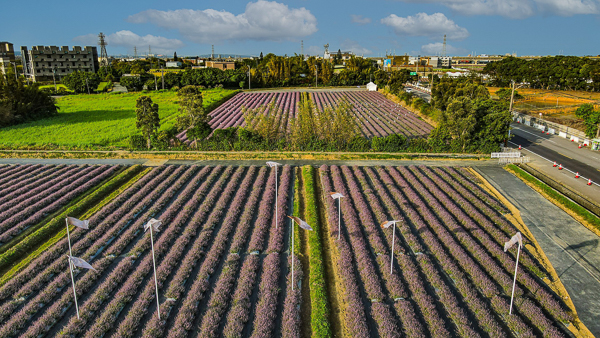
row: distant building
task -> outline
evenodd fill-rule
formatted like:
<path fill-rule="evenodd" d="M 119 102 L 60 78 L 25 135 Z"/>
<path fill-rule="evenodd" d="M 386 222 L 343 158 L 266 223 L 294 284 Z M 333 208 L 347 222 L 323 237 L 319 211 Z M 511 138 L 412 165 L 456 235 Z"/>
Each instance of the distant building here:
<path fill-rule="evenodd" d="M 55 46 L 34 46 L 29 51 L 26 46 L 21 46 L 21 55 L 23 67 L 27 70 L 27 76 L 34 81 L 48 81 L 53 79 L 53 75 L 57 76 L 56 80 L 73 72 L 78 71 L 90 72 L 94 73 L 98 71 L 99 67 L 97 48 L 94 46 L 88 46 L 84 47 L 78 46 L 73 46 L 71 50 L 66 46 L 59 47 Z"/>
<path fill-rule="evenodd" d="M 450 57 L 441 57 L 435 56 L 429 58 L 429 65 L 433 67 L 434 68 L 447 68 L 447 69 L 451 68 L 452 62 L 452 58 Z"/>
<path fill-rule="evenodd" d="M 8 42 L 0 42 L 0 72 L 5 73 L 7 68 L 12 66 L 10 64 L 15 62 L 15 56 L 13 46 L 13 44 Z"/>
<path fill-rule="evenodd" d="M 371 82 L 369 82 L 366 86 L 367 90 L 370 91 L 377 91 L 377 85 L 375 83 Z"/>
<path fill-rule="evenodd" d="M 169 61 L 167 62 L 166 63 L 166 68 L 178 68 L 182 66 L 182 62 L 178 61 Z"/>
<path fill-rule="evenodd" d="M 207 68 L 215 68 L 223 70 L 234 70 L 235 68 L 235 62 L 225 61 L 207 61 L 206 63 L 205 61 L 206 67 Z"/>

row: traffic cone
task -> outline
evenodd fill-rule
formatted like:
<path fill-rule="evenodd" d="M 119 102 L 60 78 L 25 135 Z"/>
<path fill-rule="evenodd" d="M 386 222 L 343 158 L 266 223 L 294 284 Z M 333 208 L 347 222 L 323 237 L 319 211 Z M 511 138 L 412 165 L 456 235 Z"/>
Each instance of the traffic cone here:
<path fill-rule="evenodd" d="M 575 176 L 575 178 L 579 178 L 580 176 L 578 172 L 577 172 Z"/>
<path fill-rule="evenodd" d="M 590 186 L 592 185 L 592 183 L 591 179 L 588 179 L 588 181 L 587 185 Z"/>
<path fill-rule="evenodd" d="M 553 167 L 557 167 L 557 165 L 556 160 L 555 162 L 554 160 Z"/>
<path fill-rule="evenodd" d="M 561 170 L 563 169 L 562 164 L 559 164 L 559 165 L 558 169 Z"/>
<path fill-rule="evenodd" d="M 582 148 L 581 144 L 579 144 L 578 147 L 580 150 Z"/>
<path fill-rule="evenodd" d="M 550 135 L 550 133 L 548 132 L 545 134 Z"/>
<path fill-rule="evenodd" d="M 520 144 L 518 148 L 520 150 L 522 150 L 522 146 Z"/>

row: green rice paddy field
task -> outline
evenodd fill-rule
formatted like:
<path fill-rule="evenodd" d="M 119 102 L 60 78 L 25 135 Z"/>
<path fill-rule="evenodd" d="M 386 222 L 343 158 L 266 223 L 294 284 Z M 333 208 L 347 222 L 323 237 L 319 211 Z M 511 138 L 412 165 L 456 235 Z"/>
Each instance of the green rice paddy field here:
<path fill-rule="evenodd" d="M 176 92 L 159 92 L 139 93 L 76 95 L 65 96 L 57 99 L 57 104 L 60 108 L 57 116 L 50 118 L 0 129 L 0 147 L 16 149 L 33 148 L 118 148 L 127 146 L 129 136 L 138 133 L 135 124 L 136 120 L 135 107 L 137 98 L 142 95 L 150 96 L 154 102 L 159 105 L 159 113 L 161 120 L 161 130 L 175 125 L 178 106 Z M 210 89 L 204 91 L 204 103 L 205 107 L 221 100 L 235 91 L 220 89 Z"/>

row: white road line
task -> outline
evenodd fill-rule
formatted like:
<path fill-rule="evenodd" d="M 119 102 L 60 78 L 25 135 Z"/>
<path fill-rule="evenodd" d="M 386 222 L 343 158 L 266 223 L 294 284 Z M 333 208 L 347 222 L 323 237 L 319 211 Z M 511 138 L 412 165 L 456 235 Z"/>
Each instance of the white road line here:
<path fill-rule="evenodd" d="M 516 129 L 524 132 L 537 137 L 541 136 L 542 135 L 532 133 L 518 127 L 513 127 L 513 129 Z M 542 139 L 549 141 L 549 142 L 557 144 L 556 142 L 549 139 L 550 138 L 542 137 Z"/>
<path fill-rule="evenodd" d="M 555 161 L 550 160 L 532 151 L 525 148 L 526 147 L 522 147 L 521 146 L 522 150 L 526 150 L 531 153 L 551 163 L 554 163 Z M 572 173 L 573 174 L 577 174 L 563 166 L 562 168 L 567 171 Z M 580 175 L 579 179 L 580 178 L 584 180 L 588 180 L 589 179 L 585 177 Z M 593 184 L 600 187 L 600 184 L 596 183 L 597 182 L 592 181 L 592 185 Z M 507 141 L 510 143 L 518 147 L 520 145 L 518 145 L 511 141 Z"/>

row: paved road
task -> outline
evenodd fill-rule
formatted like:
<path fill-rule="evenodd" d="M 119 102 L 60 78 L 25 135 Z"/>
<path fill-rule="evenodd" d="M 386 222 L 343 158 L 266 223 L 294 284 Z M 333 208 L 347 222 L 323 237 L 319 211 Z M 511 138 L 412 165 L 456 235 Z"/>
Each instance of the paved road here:
<path fill-rule="evenodd" d="M 523 147 L 522 153 L 530 157 L 532 161 L 528 165 L 543 173 L 552 179 L 568 187 L 588 199 L 600 205 L 600 165 L 600 153 L 586 148 L 578 149 L 578 144 L 557 136 L 545 135 L 534 128 L 514 123 L 512 132 L 515 136 L 509 144 L 513 148 Z M 566 168 L 560 171 L 552 165 L 554 161 Z M 589 177 L 594 182 L 591 187 L 586 184 Z M 583 178 L 574 178 L 577 171 Z"/>
<path fill-rule="evenodd" d="M 532 233 L 551 262 L 574 303 L 581 320 L 595 336 L 600 337 L 600 238 L 525 184 L 520 180 L 500 167 L 487 166 L 475 168 L 520 211 L 522 219 Z"/>
<path fill-rule="evenodd" d="M 421 98 L 428 102 L 430 102 L 431 98 L 431 95 L 425 92 L 423 92 L 413 88 L 410 88 L 412 94 Z"/>

